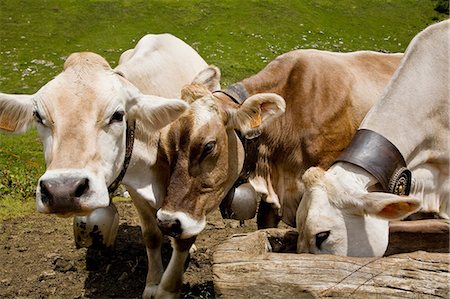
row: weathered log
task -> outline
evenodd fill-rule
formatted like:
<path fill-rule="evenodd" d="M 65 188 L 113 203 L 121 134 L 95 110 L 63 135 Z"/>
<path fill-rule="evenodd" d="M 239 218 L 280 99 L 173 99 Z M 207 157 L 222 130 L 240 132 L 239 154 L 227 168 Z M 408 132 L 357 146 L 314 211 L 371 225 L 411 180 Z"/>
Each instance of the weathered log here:
<path fill-rule="evenodd" d="M 421 250 L 429 252 L 449 252 L 449 220 L 439 220 L 401 221 L 390 222 L 390 228 L 389 245 L 385 255 L 410 252 Z"/>
<path fill-rule="evenodd" d="M 430 253 L 422 251 L 388 256 L 381 258 L 361 258 L 324 255 L 299 254 L 291 253 L 274 253 L 277 252 L 295 252 L 295 246 L 297 235 L 296 231 L 283 229 L 269 229 L 242 235 L 235 235 L 219 246 L 214 254 L 213 263 L 214 284 L 217 296 L 221 298 L 293 298 L 332 297 L 373 298 L 387 297 L 392 298 L 448 298 L 450 276 L 449 269 L 450 255 L 446 253 Z M 399 233 L 407 230 L 394 225 L 393 231 Z M 441 231 L 446 229 L 438 225 Z M 396 245 L 397 250 L 402 249 Z"/>

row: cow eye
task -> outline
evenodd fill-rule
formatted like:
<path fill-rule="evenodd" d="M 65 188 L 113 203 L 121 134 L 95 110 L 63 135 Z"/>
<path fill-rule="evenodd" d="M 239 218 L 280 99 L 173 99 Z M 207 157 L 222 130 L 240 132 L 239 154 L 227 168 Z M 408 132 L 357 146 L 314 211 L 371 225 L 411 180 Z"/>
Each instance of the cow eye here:
<path fill-rule="evenodd" d="M 207 143 L 206 143 L 203 149 L 201 156 L 201 158 L 203 158 L 205 157 L 213 151 L 216 145 L 216 141 L 211 141 Z"/>
<path fill-rule="evenodd" d="M 315 239 L 316 247 L 319 249 L 321 249 L 321 246 L 324 241 L 329 237 L 330 233 L 330 231 L 326 231 L 318 233 L 315 235 Z"/>
<path fill-rule="evenodd" d="M 33 115 L 36 121 L 37 122 L 43 125 L 43 120 L 41 116 L 38 111 L 33 111 Z"/>
<path fill-rule="evenodd" d="M 124 117 L 124 111 L 116 111 L 112 116 L 109 123 L 110 124 L 118 122 L 122 122 Z"/>

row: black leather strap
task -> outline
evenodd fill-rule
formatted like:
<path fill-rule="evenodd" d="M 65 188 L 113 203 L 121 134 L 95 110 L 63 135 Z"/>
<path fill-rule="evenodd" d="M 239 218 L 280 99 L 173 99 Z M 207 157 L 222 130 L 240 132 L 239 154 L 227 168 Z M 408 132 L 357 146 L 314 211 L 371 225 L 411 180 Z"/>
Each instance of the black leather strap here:
<path fill-rule="evenodd" d="M 126 149 L 124 161 L 122 169 L 117 178 L 112 182 L 108 188 L 108 190 L 110 197 L 110 201 L 111 201 L 113 193 L 116 191 L 126 172 L 130 162 L 132 154 L 134 142 L 135 122 L 130 122 L 132 123 L 127 123 L 126 134 Z"/>
<path fill-rule="evenodd" d="M 231 204 L 234 197 L 235 189 L 242 184 L 247 182 L 251 172 L 255 170 L 258 154 L 259 138 L 249 139 L 245 138 L 237 129 L 236 133 L 244 148 L 245 156 L 242 170 L 234 184 L 220 204 L 220 208 L 223 219 L 232 219 L 232 213 Z M 222 93 L 232 100 L 236 104 L 240 105 L 250 96 L 242 83 L 236 83 L 223 90 L 212 92 L 215 93 Z"/>
<path fill-rule="evenodd" d="M 243 136 L 240 131 L 236 130 L 235 131 L 241 142 L 244 148 L 245 153 L 244 164 L 241 172 L 237 180 L 233 186 L 236 187 L 247 181 L 251 172 L 253 171 L 256 165 L 257 159 L 258 150 L 259 142 L 258 138 L 248 139 Z M 238 82 L 225 89 L 226 90 L 215 91 L 212 93 L 221 93 L 225 95 L 237 104 L 241 105 L 249 96 L 249 94 L 243 84 Z"/>
<path fill-rule="evenodd" d="M 133 149 L 134 141 L 135 126 L 135 122 L 134 121 L 130 123 L 127 122 L 126 135 L 126 149 L 124 161 L 122 169 L 117 178 L 109 185 L 108 190 L 110 201 L 111 202 L 113 195 L 113 194 L 117 189 L 124 176 L 126 172 L 130 162 Z M 125 78 L 125 76 L 122 72 L 118 71 L 114 71 L 116 74 L 124 78 Z"/>
<path fill-rule="evenodd" d="M 249 97 L 249 95 L 245 87 L 240 83 L 235 83 L 224 90 L 216 91 L 212 92 L 215 93 L 222 93 L 226 95 L 230 98 L 236 103 L 240 105 L 241 104 Z"/>
<path fill-rule="evenodd" d="M 381 135 L 373 131 L 365 129 L 359 129 L 353 138 L 351 143 L 334 163 L 339 162 L 347 162 L 358 166 L 364 169 L 374 176 L 380 183 L 385 192 L 393 193 L 399 195 L 408 195 L 411 188 L 412 174 L 406 167 L 406 163 L 402 155 L 396 147 L 387 139 Z"/>

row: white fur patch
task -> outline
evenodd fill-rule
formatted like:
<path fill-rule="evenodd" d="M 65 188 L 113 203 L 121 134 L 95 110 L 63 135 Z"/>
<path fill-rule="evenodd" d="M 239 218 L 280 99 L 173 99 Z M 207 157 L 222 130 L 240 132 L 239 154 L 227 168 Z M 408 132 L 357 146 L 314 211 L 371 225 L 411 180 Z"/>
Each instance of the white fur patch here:
<path fill-rule="evenodd" d="M 192 237 L 197 235 L 205 228 L 206 224 L 206 217 L 198 221 L 192 218 L 188 214 L 179 211 L 175 212 L 168 211 L 164 211 L 160 209 L 157 213 L 157 218 L 162 221 L 169 220 L 173 220 L 178 219 L 181 224 L 182 234 L 181 232 L 180 238 L 184 239 Z"/>
<path fill-rule="evenodd" d="M 212 121 L 215 116 L 217 116 L 217 109 L 213 100 L 208 97 L 203 98 L 196 101 L 191 104 L 191 109 L 195 110 L 194 116 L 195 114 L 194 125 L 194 130 L 196 130 L 200 128 L 206 124 Z"/>
<path fill-rule="evenodd" d="M 256 177 L 249 179 L 249 182 L 255 190 L 256 192 L 267 195 L 269 193 L 268 190 L 267 186 L 266 181 L 263 177 L 259 176 L 256 176 Z"/>

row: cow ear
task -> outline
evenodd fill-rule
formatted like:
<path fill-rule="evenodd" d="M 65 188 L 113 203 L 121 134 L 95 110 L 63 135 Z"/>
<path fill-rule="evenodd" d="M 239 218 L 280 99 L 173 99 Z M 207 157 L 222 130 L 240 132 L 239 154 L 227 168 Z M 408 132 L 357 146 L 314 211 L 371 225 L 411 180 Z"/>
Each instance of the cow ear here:
<path fill-rule="evenodd" d="M 188 104 L 184 101 L 180 99 L 169 99 L 156 96 L 139 94 L 139 96 L 134 98 L 127 103 L 127 118 L 130 120 L 139 120 L 142 126 L 146 129 L 155 131 L 160 129 L 177 119 L 188 108 Z"/>
<path fill-rule="evenodd" d="M 284 99 L 279 95 L 272 93 L 260 93 L 247 98 L 237 109 L 229 110 L 227 112 L 227 127 L 231 129 L 238 129 L 243 133 L 245 137 L 249 139 L 254 138 L 260 135 L 263 128 L 268 126 L 274 119 L 284 113 L 286 105 Z"/>
<path fill-rule="evenodd" d="M 203 70 L 198 73 L 192 82 L 192 84 L 200 84 L 205 86 L 209 91 L 213 91 L 220 90 L 220 85 L 221 73 L 218 67 L 214 66 L 215 65 L 210 65 L 210 66 Z"/>
<path fill-rule="evenodd" d="M 6 94 L 0 93 L 0 131 L 2 130 L 11 133 L 19 134 L 25 132 L 33 126 L 34 122 L 33 111 L 34 103 L 33 99 L 34 95 L 22 95 Z"/>
<path fill-rule="evenodd" d="M 417 199 L 412 198 L 408 196 L 400 196 L 388 193 L 376 192 L 370 192 L 361 199 L 363 202 L 364 207 L 364 211 L 369 214 L 388 220 L 398 220 L 404 218 L 413 213 L 417 211 L 421 206 L 421 201 Z"/>

